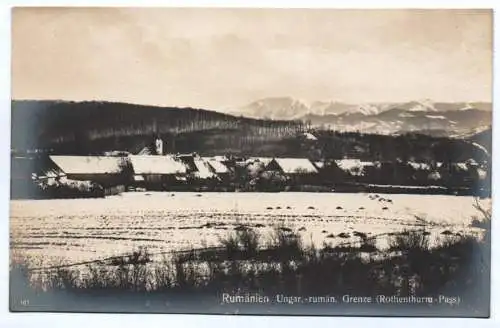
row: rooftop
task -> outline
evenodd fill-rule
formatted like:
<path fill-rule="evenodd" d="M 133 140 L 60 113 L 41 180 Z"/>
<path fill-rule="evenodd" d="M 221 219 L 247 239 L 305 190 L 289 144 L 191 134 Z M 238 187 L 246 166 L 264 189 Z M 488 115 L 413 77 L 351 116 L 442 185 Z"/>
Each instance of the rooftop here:
<path fill-rule="evenodd" d="M 99 156 L 65 156 L 53 155 L 49 157 L 64 173 L 69 174 L 117 174 L 121 172 L 120 164 L 123 159 L 119 157 Z"/>
<path fill-rule="evenodd" d="M 305 158 L 274 158 L 274 161 L 280 166 L 284 173 L 316 173 L 318 172 L 316 168 L 311 161 Z"/>
<path fill-rule="evenodd" d="M 132 163 L 135 174 L 183 174 L 187 172 L 186 166 L 180 161 L 171 156 L 145 155 L 134 155 L 129 157 Z"/>

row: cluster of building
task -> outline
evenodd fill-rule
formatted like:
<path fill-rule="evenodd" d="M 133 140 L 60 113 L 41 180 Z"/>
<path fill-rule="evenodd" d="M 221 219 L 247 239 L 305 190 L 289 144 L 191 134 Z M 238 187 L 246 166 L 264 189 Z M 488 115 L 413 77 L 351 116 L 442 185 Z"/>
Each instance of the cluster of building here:
<path fill-rule="evenodd" d="M 304 158 L 238 158 L 222 156 L 202 157 L 196 154 L 169 154 L 165 155 L 129 155 L 125 157 L 117 156 L 70 156 L 50 155 L 51 167 L 40 174 L 33 174 L 33 180 L 44 181 L 50 185 L 62 180 L 92 181 L 106 188 L 123 185 L 131 189 L 161 190 L 188 189 L 204 190 L 238 188 L 235 184 L 236 180 L 254 180 L 264 172 L 275 171 L 289 178 L 296 177 L 310 177 L 318 174 L 318 169 L 312 162 Z"/>
<path fill-rule="evenodd" d="M 282 190 L 305 191 L 354 191 L 351 186 L 370 185 L 419 186 L 423 188 L 433 186 L 455 187 L 473 189 L 479 186 L 487 187 L 489 171 L 484 163 L 478 163 L 472 160 L 462 163 L 428 163 L 408 161 L 386 162 L 363 161 L 358 159 L 342 159 L 315 161 L 305 158 L 253 157 L 220 156 L 204 157 L 197 154 L 163 154 L 163 142 L 157 140 L 155 146 L 152 150 L 146 147 L 137 154 L 109 153 L 104 156 L 83 156 L 49 155 L 35 159 L 23 157 L 13 157 L 12 184 L 20 189 L 28 188 L 30 183 L 47 190 L 63 187 L 84 192 L 99 189 L 103 195 L 136 190 L 241 191 L 271 191 Z"/>

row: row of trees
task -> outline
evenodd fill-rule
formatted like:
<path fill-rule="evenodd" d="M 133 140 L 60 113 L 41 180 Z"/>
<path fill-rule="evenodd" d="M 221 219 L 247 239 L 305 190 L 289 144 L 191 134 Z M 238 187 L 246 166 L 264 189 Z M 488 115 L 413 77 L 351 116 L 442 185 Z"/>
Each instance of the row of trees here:
<path fill-rule="evenodd" d="M 107 102 L 63 102 L 41 101 L 12 101 L 12 126 L 17 127 L 22 127 L 22 131 L 30 131 L 30 135 L 13 132 L 12 142 L 14 148 L 24 149 L 37 148 L 53 148 L 66 151 L 71 149 L 77 153 L 93 152 L 114 149 L 116 139 L 126 139 L 130 137 L 140 138 L 154 133 L 179 135 L 211 130 L 232 131 L 243 131 L 243 134 L 277 136 L 288 136 L 305 129 L 304 123 L 297 121 L 277 121 L 254 119 L 233 116 L 208 110 L 189 108 L 159 107 Z M 101 144 L 107 148 L 100 148 Z"/>
<path fill-rule="evenodd" d="M 355 132 L 315 131 L 317 141 L 302 144 L 304 151 L 308 151 L 312 157 L 328 159 L 339 159 L 347 157 L 373 161 L 394 161 L 399 160 L 405 162 L 413 160 L 429 163 L 441 162 L 448 163 L 464 162 L 470 159 L 483 163 L 490 161 L 490 154 L 466 140 L 430 136 L 422 134 L 410 133 L 396 136 L 386 135 L 366 134 Z"/>

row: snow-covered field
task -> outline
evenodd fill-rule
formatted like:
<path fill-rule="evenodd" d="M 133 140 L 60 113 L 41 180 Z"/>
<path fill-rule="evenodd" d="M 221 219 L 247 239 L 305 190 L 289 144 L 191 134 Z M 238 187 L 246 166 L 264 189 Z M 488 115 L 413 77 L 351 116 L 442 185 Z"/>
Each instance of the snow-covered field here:
<path fill-rule="evenodd" d="M 474 217 L 480 217 L 480 213 L 473 207 L 473 197 L 429 195 L 406 195 L 323 193 L 191 193 L 150 192 L 146 193 L 127 193 L 102 199 L 44 200 L 11 200 L 11 217 L 10 222 L 11 250 L 39 266 L 69 263 L 105 258 L 111 256 L 129 253 L 141 247 L 147 247 L 151 253 L 157 253 L 208 246 L 219 246 L 220 237 L 226 236 L 240 225 L 250 226 L 265 239 L 276 225 L 291 228 L 303 236 L 304 243 L 313 242 L 320 247 L 325 242 L 333 245 L 361 240 L 353 234 L 360 232 L 371 236 L 382 235 L 376 240 L 379 246 L 384 248 L 387 238 L 384 234 L 410 229 L 421 229 L 424 225 L 434 239 L 444 236 L 441 232 L 466 234 L 476 232 L 469 225 Z M 491 206 L 491 200 L 481 200 L 485 206 Z"/>

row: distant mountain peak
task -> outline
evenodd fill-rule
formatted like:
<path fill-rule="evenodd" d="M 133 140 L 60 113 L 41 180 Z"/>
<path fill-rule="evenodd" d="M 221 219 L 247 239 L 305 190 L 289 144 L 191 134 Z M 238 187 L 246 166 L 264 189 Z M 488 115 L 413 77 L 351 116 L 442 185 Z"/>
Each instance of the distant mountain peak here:
<path fill-rule="evenodd" d="M 413 101 L 405 104 L 406 109 L 410 112 L 435 112 L 439 111 L 435 108 L 433 103 L 429 100 L 425 100 L 421 101 Z"/>
<path fill-rule="evenodd" d="M 367 103 L 353 104 L 334 101 L 316 101 L 308 102 L 290 97 L 271 97 L 258 100 L 240 109 L 237 114 L 249 117 L 279 120 L 294 120 L 298 119 L 310 121 L 313 125 L 327 127 L 342 131 L 355 130 L 377 133 L 396 133 L 408 131 L 442 131 L 439 133 L 454 133 L 470 129 L 474 127 L 488 124 L 491 120 L 491 103 L 441 102 L 435 102 L 429 99 L 424 99 L 398 103 Z"/>
<path fill-rule="evenodd" d="M 290 97 L 270 97 L 257 100 L 239 109 L 236 113 L 245 116 L 254 118 L 283 119 L 297 119 L 308 114 L 310 108 L 306 103 L 301 100 Z"/>
<path fill-rule="evenodd" d="M 359 106 L 358 111 L 359 112 L 364 115 L 368 116 L 369 115 L 377 115 L 380 111 L 376 106 L 368 104 L 364 104 L 364 105 Z"/>

